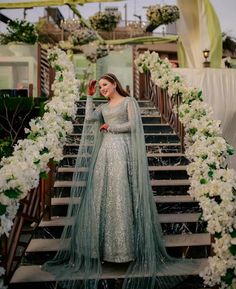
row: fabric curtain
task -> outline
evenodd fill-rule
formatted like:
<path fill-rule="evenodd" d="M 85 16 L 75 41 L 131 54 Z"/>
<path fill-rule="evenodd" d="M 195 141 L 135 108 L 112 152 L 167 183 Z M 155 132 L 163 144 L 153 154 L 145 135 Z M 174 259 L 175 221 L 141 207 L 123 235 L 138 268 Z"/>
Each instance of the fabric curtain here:
<path fill-rule="evenodd" d="M 235 95 L 236 89 L 236 69 L 214 69 L 210 68 L 198 69 L 190 69 L 178 68 L 174 71 L 183 77 L 188 85 L 200 89 L 203 93 L 204 101 L 208 103 L 213 109 L 215 119 L 220 120 L 222 123 L 221 128 L 222 126 L 223 135 L 228 142 L 234 147 L 236 148 L 236 99 Z M 230 166 L 236 169 L 236 161 L 235 156 L 230 158 Z"/>
<path fill-rule="evenodd" d="M 177 22 L 177 30 L 179 37 L 178 50 L 178 54 L 180 62 L 180 67 L 201 68 L 204 60 L 203 53 L 203 49 L 209 49 L 210 53 L 209 58 L 211 67 L 216 68 L 221 68 L 222 48 L 222 40 L 221 29 L 218 17 L 210 1 L 211 0 L 177 0 L 177 4 L 180 10 L 180 18 Z"/>

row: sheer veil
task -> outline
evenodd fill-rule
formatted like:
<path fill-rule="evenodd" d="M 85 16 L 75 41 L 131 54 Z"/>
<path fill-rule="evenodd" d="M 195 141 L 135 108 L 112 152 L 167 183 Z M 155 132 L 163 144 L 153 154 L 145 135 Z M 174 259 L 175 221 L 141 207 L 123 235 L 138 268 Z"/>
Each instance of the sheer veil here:
<path fill-rule="evenodd" d="M 134 227 L 135 260 L 129 263 L 123 284 L 123 289 L 152 289 L 156 288 L 161 289 L 167 289 L 172 288 L 183 280 L 186 276 L 194 273 L 197 265 L 194 260 L 189 260 L 173 258 L 167 254 L 163 240 L 162 232 L 150 182 L 142 121 L 138 102 L 131 96 L 128 106 L 131 128 L 132 168 L 132 190 L 131 192 L 133 201 Z M 92 121 L 85 118 L 76 165 L 77 172 L 73 176 L 73 186 L 71 190 L 71 195 L 72 201 L 68 209 L 67 216 L 69 220 L 69 224 L 64 228 L 60 242 L 60 249 L 56 254 L 53 260 L 49 261 L 43 265 L 43 269 L 54 274 L 63 287 L 68 288 L 73 288 L 96 289 L 99 281 L 102 275 L 102 267 L 99 252 L 99 248 L 98 229 L 93 200 L 93 193 L 96 193 L 96 188 L 93 188 L 93 172 L 99 149 L 101 145 L 103 134 L 99 132 L 99 128 L 103 120 L 97 121 Z"/>

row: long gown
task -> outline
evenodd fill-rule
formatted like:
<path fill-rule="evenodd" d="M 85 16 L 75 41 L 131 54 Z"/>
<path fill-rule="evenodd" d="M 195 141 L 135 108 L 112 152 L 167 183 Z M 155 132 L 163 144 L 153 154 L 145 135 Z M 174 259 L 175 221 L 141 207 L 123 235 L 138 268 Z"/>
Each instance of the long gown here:
<path fill-rule="evenodd" d="M 128 267 L 123 284 L 123 289 L 171 289 L 188 275 L 195 271 L 196 265 L 194 261 L 174 258 L 167 254 L 163 240 L 162 232 L 150 183 L 143 128 L 139 107 L 135 99 L 127 96 L 122 102 L 113 107 L 108 103 L 101 105 L 94 111 L 92 98 L 87 98 L 86 109 L 86 116 L 76 164 L 78 172 L 73 175 L 73 185 L 71 191 L 72 202 L 66 215 L 73 220 L 72 225 L 65 226 L 61 238 L 60 248 L 54 258 L 43 265 L 43 269 L 54 274 L 63 287 L 75 289 L 79 288 L 88 289 L 96 289 L 102 273 L 102 260 L 119 263 L 128 262 Z M 109 124 L 108 132 L 100 132 L 99 127 L 104 122 Z"/>
<path fill-rule="evenodd" d="M 134 259 L 134 251 L 133 208 L 131 178 L 131 124 L 128 119 L 128 105 L 130 98 L 126 97 L 121 103 L 111 108 L 108 103 L 102 106 L 100 110 L 94 115 L 91 109 L 91 100 L 87 108 L 86 115 L 86 119 L 98 119 L 103 117 L 105 123 L 109 123 L 109 131 L 104 133 L 103 138 L 94 169 L 93 181 L 94 183 L 94 200 L 97 220 L 99 228 L 99 239 L 100 255 L 101 259 L 111 262 L 127 262 Z"/>

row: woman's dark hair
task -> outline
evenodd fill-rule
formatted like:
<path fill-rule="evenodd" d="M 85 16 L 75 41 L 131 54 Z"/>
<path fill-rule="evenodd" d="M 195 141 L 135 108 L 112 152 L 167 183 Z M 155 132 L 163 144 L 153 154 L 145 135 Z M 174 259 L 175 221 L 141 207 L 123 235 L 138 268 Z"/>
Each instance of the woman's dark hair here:
<path fill-rule="evenodd" d="M 122 87 L 122 86 L 120 82 L 115 75 L 111 73 L 108 73 L 103 75 L 100 77 L 100 81 L 102 79 L 106 79 L 108 81 L 113 84 L 116 84 L 116 89 L 118 93 L 124 97 L 127 97 L 131 95 Z"/>

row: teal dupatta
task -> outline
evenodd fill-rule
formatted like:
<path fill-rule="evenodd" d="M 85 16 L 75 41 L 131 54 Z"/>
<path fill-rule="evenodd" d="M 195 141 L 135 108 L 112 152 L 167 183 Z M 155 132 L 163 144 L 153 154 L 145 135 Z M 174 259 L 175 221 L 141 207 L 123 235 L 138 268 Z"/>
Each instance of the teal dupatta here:
<path fill-rule="evenodd" d="M 100 133 L 99 128 L 103 120 L 97 121 L 91 121 L 85 118 L 80 146 L 76 163 L 77 172 L 73 174 L 73 186 L 71 189 L 71 196 L 72 202 L 68 209 L 67 217 L 70 218 L 72 224 L 65 226 L 60 241 L 60 249 L 56 254 L 54 258 L 43 265 L 43 269 L 54 274 L 62 287 L 74 289 L 76 288 L 91 289 L 96 289 L 102 274 L 102 260 L 100 260 L 98 229 L 93 200 L 93 192 L 97 189 L 93 187 L 93 173 L 99 149 L 102 143 L 103 133 Z M 129 119 L 131 126 L 132 168 L 132 189 L 133 199 L 135 260 L 129 263 L 123 284 L 123 289 L 168 289 L 172 288 L 183 280 L 187 275 L 191 275 L 196 269 L 197 264 L 191 260 L 172 258 L 167 254 L 163 240 L 162 232 L 150 182 L 145 144 L 143 126 L 139 107 L 137 101 L 132 97 L 129 106 Z"/>

